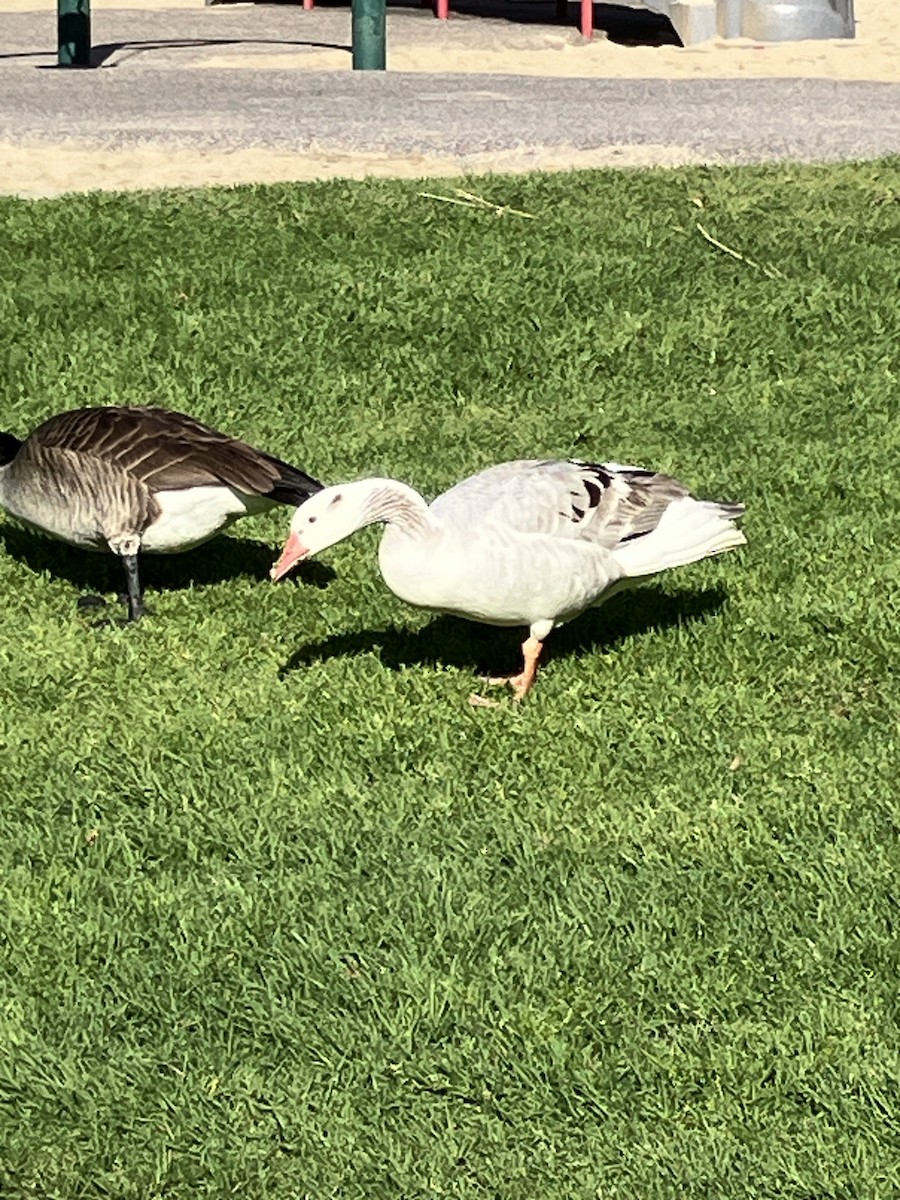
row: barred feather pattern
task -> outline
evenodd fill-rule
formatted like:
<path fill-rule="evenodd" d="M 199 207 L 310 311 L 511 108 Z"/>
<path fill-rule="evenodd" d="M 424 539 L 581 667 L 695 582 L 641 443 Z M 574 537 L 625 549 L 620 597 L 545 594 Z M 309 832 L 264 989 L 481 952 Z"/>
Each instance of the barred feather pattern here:
<path fill-rule="evenodd" d="M 279 502 L 299 504 L 322 485 L 300 470 L 231 436 L 219 432 L 185 414 L 151 406 L 85 408 L 56 415 L 36 428 L 25 444 L 26 456 L 32 447 L 45 451 L 60 449 L 110 464 L 147 486 L 151 491 L 174 490 L 220 483 L 250 494 L 269 495 L 280 486 L 296 490 L 297 498 L 285 498 Z"/>
<path fill-rule="evenodd" d="M 106 549 L 117 539 L 136 545 L 157 521 L 163 527 L 168 509 L 176 515 L 157 535 L 157 548 L 169 551 L 199 544 L 245 513 L 263 511 L 277 503 L 300 504 L 322 486 L 305 473 L 239 440 L 217 432 L 185 414 L 148 406 L 136 407 L 85 408 L 54 416 L 35 429 L 0 469 L 0 504 L 27 527 L 82 547 Z M 192 498 L 197 497 L 196 512 L 192 515 Z"/>

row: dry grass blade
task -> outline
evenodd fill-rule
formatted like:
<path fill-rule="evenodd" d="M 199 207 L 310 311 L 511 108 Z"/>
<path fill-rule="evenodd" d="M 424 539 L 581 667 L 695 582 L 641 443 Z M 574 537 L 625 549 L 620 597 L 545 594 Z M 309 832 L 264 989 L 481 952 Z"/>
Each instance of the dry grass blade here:
<path fill-rule="evenodd" d="M 417 192 L 418 196 L 437 200 L 466 207 L 484 209 L 491 211 L 497 216 L 514 215 L 529 219 L 535 219 L 535 214 L 513 208 L 508 205 L 499 205 L 464 189 L 454 189 L 455 196 L 449 196 L 428 192 Z"/>
<path fill-rule="evenodd" d="M 743 262 L 752 268 L 761 271 L 769 278 L 784 278 L 783 273 L 776 268 L 759 263 L 715 238 L 700 222 L 696 222 L 696 228 L 708 243 L 737 260 Z"/>

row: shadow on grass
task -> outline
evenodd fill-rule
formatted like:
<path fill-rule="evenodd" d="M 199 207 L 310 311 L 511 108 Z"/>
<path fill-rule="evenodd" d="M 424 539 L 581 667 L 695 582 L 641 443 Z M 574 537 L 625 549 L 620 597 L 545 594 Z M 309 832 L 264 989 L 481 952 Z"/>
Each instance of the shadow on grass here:
<path fill-rule="evenodd" d="M 246 578 L 256 579 L 269 587 L 269 571 L 277 553 L 272 546 L 258 540 L 224 536 L 181 554 L 140 556 L 141 583 L 149 591 L 176 591 Z M 46 571 L 56 577 L 65 579 L 80 591 L 103 594 L 122 592 L 126 583 L 123 566 L 113 555 L 81 550 L 5 525 L 0 527 L 0 550 L 37 573 Z M 317 561 L 302 563 L 292 574 L 298 584 L 324 588 L 337 576 L 331 567 Z"/>
<path fill-rule="evenodd" d="M 376 653 L 383 664 L 393 671 L 413 665 L 451 666 L 487 674 L 506 674 L 521 671 L 521 645 L 525 630 L 497 628 L 442 614 L 416 632 L 392 627 L 385 630 L 363 630 L 337 635 L 298 648 L 279 672 L 281 679 L 306 665 L 334 657 Z M 720 587 L 671 593 L 651 584 L 618 596 L 599 609 L 592 610 L 552 634 L 547 643 L 547 658 L 561 658 L 613 649 L 631 637 L 703 620 L 723 607 L 728 593 Z"/>

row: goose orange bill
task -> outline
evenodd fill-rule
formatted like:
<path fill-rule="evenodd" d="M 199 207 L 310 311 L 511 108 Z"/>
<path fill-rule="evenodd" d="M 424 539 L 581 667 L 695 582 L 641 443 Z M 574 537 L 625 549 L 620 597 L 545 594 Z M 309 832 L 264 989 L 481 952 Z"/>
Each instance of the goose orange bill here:
<path fill-rule="evenodd" d="M 285 543 L 278 561 L 274 564 L 270 571 L 270 576 L 273 581 L 278 581 L 284 576 L 298 563 L 308 556 L 310 552 L 303 546 L 297 533 L 291 531 Z"/>

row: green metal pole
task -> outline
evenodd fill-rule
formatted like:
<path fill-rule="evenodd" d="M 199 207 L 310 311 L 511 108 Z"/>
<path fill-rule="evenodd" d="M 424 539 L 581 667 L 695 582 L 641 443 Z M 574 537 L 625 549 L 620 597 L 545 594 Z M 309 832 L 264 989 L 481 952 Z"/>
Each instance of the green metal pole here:
<path fill-rule="evenodd" d="M 354 70 L 384 70 L 386 65 L 386 0 L 352 0 L 352 66 Z"/>
<path fill-rule="evenodd" d="M 90 65 L 91 42 L 90 14 L 90 0 L 57 0 L 58 12 L 58 65 L 62 67 Z"/>

